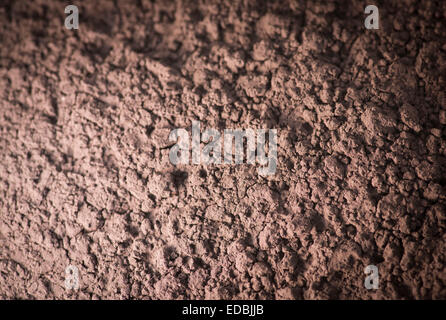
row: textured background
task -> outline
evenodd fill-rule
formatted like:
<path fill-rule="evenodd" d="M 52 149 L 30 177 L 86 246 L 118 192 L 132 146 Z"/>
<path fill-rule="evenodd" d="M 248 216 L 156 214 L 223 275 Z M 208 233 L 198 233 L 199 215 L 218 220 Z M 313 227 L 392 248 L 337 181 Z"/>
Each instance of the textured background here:
<path fill-rule="evenodd" d="M 364 1 L 177 1 L 5 1 L 0 6 L 0 298 L 155 299 L 293 299 L 446 298 L 445 242 L 446 214 L 446 25 L 446 1 L 378 1 L 380 30 L 364 29 Z M 192 120 L 200 120 L 203 128 L 278 128 L 278 169 L 274 176 L 261 177 L 253 165 L 186 166 L 174 167 L 169 163 L 168 134 L 173 128 L 190 128 Z M 364 287 L 364 268 L 371 263 L 379 267 L 381 289 L 368 291 Z M 69 264 L 80 268 L 80 289 L 75 292 L 64 290 L 65 269 Z M 80 11 L 80 30 L 64 29 L 65 5 L 77 4 Z"/>

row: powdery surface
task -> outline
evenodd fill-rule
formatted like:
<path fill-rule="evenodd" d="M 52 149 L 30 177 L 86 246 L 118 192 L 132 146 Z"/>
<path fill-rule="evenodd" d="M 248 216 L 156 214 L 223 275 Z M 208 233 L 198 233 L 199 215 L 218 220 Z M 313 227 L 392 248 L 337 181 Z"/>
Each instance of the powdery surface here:
<path fill-rule="evenodd" d="M 85 1 L 80 4 L 80 29 L 76 31 L 63 28 L 65 1 L 4 1 L 0 6 L 0 298 L 234 299 L 367 298 L 446 298 L 445 242 L 446 214 L 446 89 L 446 1 L 384 1 L 376 3 L 380 11 L 380 30 L 364 30 L 365 2 L 292 2 L 232 1 L 197 4 L 202 1 Z M 190 128 L 192 119 L 201 121 L 202 128 L 278 128 L 278 169 L 274 176 L 261 177 L 253 165 L 188 166 L 176 167 L 170 165 L 168 133 L 175 128 Z M 79 267 L 81 288 L 75 292 L 64 289 L 65 269 L 69 264 Z M 364 268 L 371 263 L 379 267 L 380 289 L 368 291 L 364 287 Z"/>

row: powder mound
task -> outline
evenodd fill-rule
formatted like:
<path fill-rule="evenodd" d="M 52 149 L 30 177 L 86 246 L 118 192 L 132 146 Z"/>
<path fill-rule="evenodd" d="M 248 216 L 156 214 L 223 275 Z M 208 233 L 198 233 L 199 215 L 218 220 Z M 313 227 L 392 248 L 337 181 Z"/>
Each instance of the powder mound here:
<path fill-rule="evenodd" d="M 417 110 L 414 106 L 408 104 L 404 104 L 400 109 L 400 113 L 401 119 L 403 122 L 405 124 L 411 129 L 419 133 L 422 128 L 421 124 L 420 123 L 420 117 Z"/>
<path fill-rule="evenodd" d="M 345 176 L 345 165 L 338 159 L 334 156 L 329 156 L 324 160 L 324 164 L 328 174 L 333 175 L 338 178 L 341 179 Z"/>
<path fill-rule="evenodd" d="M 394 112 L 387 108 L 387 109 L 375 107 L 366 107 L 366 109 L 361 116 L 361 120 L 364 125 L 367 129 L 372 135 L 385 135 L 395 131 L 397 124 L 396 116 Z"/>

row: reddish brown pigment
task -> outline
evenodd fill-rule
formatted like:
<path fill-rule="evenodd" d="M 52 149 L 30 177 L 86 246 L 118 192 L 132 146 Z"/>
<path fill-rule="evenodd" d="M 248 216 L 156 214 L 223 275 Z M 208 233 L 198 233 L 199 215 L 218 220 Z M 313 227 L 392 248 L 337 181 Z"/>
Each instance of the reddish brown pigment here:
<path fill-rule="evenodd" d="M 202 299 L 206 298 L 227 299 L 435 299 L 446 298 L 446 89 L 446 1 L 374 1 L 380 12 L 380 30 L 365 30 L 364 1 L 220 1 L 177 1 L 82 1 L 79 5 L 79 31 L 64 28 L 66 1 L 2 0 L 0 12 L 0 298 L 81 299 Z M 193 119 L 208 128 L 269 128 L 278 130 L 278 166 L 275 176 L 259 177 L 255 165 L 174 166 L 169 163 L 169 132 L 176 128 L 189 128 Z M 69 264 L 79 267 L 81 288 L 75 292 L 64 289 L 65 269 Z M 379 267 L 380 289 L 366 290 L 364 268 L 371 263 Z"/>

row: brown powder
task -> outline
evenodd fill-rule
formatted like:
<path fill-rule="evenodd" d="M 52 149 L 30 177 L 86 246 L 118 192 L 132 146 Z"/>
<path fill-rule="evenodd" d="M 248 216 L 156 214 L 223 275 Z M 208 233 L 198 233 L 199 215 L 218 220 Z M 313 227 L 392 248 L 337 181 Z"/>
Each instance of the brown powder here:
<path fill-rule="evenodd" d="M 0 298 L 79 299 L 303 299 L 446 299 L 446 128 L 446 66 L 445 1 L 375 1 L 380 11 L 380 30 L 365 30 L 364 1 L 213 1 L 203 5 L 196 1 L 86 1 L 79 5 L 79 30 L 64 29 L 64 1 L 5 0 L 0 6 Z M 278 167 L 275 176 L 261 177 L 253 165 L 173 166 L 169 160 L 169 132 L 176 128 L 189 128 L 192 120 L 199 120 L 206 128 L 269 128 L 278 130 Z M 364 268 L 371 264 L 379 267 L 380 289 L 366 290 Z M 70 265 L 79 268 L 79 291 L 65 290 L 65 269 Z"/>

